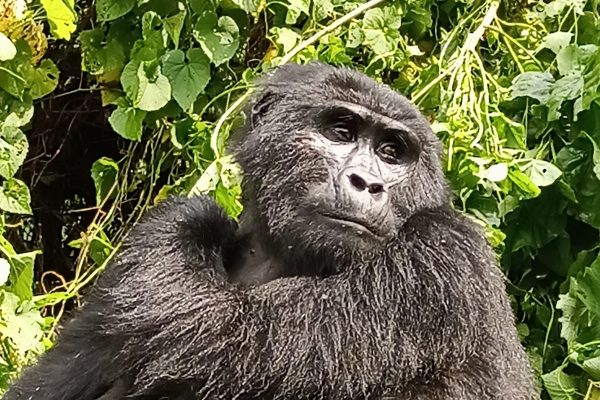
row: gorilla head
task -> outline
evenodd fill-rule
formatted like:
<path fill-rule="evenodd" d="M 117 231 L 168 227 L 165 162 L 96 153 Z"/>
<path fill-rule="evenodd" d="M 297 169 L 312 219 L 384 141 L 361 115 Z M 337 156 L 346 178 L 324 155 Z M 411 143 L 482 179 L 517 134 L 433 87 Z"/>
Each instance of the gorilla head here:
<path fill-rule="evenodd" d="M 249 117 L 243 137 L 237 145 L 236 154 L 245 172 L 246 192 L 252 214 L 262 216 L 266 237 L 278 245 L 296 249 L 304 258 L 313 253 L 321 259 L 329 254 L 348 255 L 358 250 L 363 257 L 365 251 L 379 252 L 408 218 L 420 209 L 432 208 L 448 202 L 448 192 L 440 168 L 440 145 L 425 119 L 407 99 L 361 74 L 345 69 L 337 69 L 318 64 L 304 66 L 288 65 L 278 69 L 266 80 L 248 112 Z"/>

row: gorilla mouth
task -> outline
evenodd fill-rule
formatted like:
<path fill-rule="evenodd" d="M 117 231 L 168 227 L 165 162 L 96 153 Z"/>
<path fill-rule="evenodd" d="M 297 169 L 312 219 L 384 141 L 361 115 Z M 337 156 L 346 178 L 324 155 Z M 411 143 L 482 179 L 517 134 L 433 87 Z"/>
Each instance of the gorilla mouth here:
<path fill-rule="evenodd" d="M 346 216 L 342 216 L 334 214 L 330 214 L 320 213 L 322 216 L 331 221 L 348 226 L 353 228 L 357 228 L 361 231 L 365 231 L 378 238 L 381 238 L 381 235 L 373 228 L 360 219 L 355 218 Z"/>

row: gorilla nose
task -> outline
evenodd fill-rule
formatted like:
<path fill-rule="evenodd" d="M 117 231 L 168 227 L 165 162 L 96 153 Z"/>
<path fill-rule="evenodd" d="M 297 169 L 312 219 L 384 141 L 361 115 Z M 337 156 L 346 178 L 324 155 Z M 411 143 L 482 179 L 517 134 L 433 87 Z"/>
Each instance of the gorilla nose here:
<path fill-rule="evenodd" d="M 383 180 L 372 174 L 364 170 L 354 169 L 345 173 L 347 179 L 347 183 L 353 191 L 360 192 L 367 192 L 376 198 L 381 197 L 382 194 L 386 192 L 385 183 L 384 185 Z"/>

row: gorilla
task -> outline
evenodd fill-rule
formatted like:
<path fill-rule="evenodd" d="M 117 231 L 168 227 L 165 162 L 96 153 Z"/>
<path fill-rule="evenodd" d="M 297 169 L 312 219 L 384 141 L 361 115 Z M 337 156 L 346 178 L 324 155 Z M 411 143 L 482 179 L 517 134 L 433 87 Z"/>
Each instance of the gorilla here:
<path fill-rule="evenodd" d="M 98 281 L 75 317 L 65 326 L 55 347 L 24 373 L 3 398 L 7 400 L 178 399 L 286 399 L 535 400 L 535 386 L 526 355 L 517 338 L 514 319 L 494 255 L 475 224 L 452 209 L 449 190 L 440 165 L 441 146 L 425 119 L 407 99 L 359 73 L 318 64 L 282 66 L 265 78 L 247 110 L 247 121 L 233 147 L 245 174 L 245 210 L 238 224 L 230 219 L 209 197 L 175 198 L 155 207 L 130 233 L 119 255 Z"/>

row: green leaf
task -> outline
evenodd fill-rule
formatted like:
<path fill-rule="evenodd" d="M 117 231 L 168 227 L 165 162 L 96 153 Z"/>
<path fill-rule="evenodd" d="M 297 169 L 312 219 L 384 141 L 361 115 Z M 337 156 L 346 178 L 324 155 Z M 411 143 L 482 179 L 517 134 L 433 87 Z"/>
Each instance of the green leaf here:
<path fill-rule="evenodd" d="M 216 13 L 207 11 L 200 15 L 194 27 L 193 36 L 199 43 L 214 65 L 218 66 L 232 58 L 239 46 L 239 28 L 233 19 L 227 16 L 223 16 L 217 19 Z"/>
<path fill-rule="evenodd" d="M 556 58 L 559 72 L 563 76 L 575 71 L 581 74 L 591 60 L 598 47 L 594 45 L 589 45 L 579 46 L 574 44 L 572 45 L 568 45 L 561 49 Z"/>
<path fill-rule="evenodd" d="M 562 370 L 563 367 L 559 367 L 553 371 L 542 376 L 542 379 L 545 387 L 552 400 L 574 400 L 578 399 L 577 381 L 572 376 L 565 374 Z"/>
<path fill-rule="evenodd" d="M 51 30 L 53 36 L 59 39 L 70 39 L 72 33 L 75 31 L 76 27 L 77 15 L 74 8 L 74 0 L 41 0 L 42 6 L 44 7 Z"/>
<path fill-rule="evenodd" d="M 130 61 L 125 67 L 121 76 L 121 83 L 127 96 L 131 101 L 133 106 L 144 111 L 154 111 L 159 109 L 166 105 L 171 98 L 171 86 L 168 79 L 161 73 L 159 64 L 152 62 L 142 62 Z"/>
<path fill-rule="evenodd" d="M 575 192 L 577 197 L 577 204 L 573 205 L 577 218 L 597 228 L 600 228 L 600 198 L 600 181 L 596 176 L 594 171 L 595 165 L 593 161 L 593 155 L 594 149 L 592 144 L 587 136 L 582 134 L 568 145 L 563 147 L 558 153 L 556 157 L 556 164 L 563 172 L 566 181 Z"/>
<path fill-rule="evenodd" d="M 577 284 L 575 290 L 578 298 L 585 306 L 592 317 L 595 324 L 600 323 L 600 258 L 597 258 L 591 266 L 585 269 L 583 275 L 577 279 Z"/>
<path fill-rule="evenodd" d="M 301 14 L 309 15 L 310 11 L 310 0 L 287 0 L 288 3 L 286 17 L 285 21 L 287 25 L 292 25 L 296 23 Z"/>
<path fill-rule="evenodd" d="M 215 190 L 214 194 L 217 204 L 225 210 L 227 214 L 235 218 L 241 213 L 243 207 L 240 201 L 241 195 L 241 190 L 238 186 L 231 188 L 226 188 L 221 181 L 219 182 Z"/>
<path fill-rule="evenodd" d="M 108 198 L 114 198 L 117 192 L 117 188 L 113 187 L 117 181 L 119 170 L 118 164 L 110 158 L 102 157 L 94 162 L 91 169 L 91 174 L 96 190 L 96 203 L 99 205 Z"/>
<path fill-rule="evenodd" d="M 397 52 L 402 40 L 399 29 L 401 25 L 401 21 L 402 12 L 400 6 L 387 6 L 382 9 L 378 8 L 368 10 L 364 15 L 362 29 L 364 36 L 363 44 L 367 46 L 377 55 L 384 55 L 388 53 Z"/>
<path fill-rule="evenodd" d="M 139 87 L 136 100 L 132 104 L 143 111 L 154 111 L 159 109 L 166 105 L 171 98 L 171 87 L 168 79 L 161 73 L 158 65 L 142 63 L 138 70 Z"/>
<path fill-rule="evenodd" d="M 290 52 L 296 45 L 300 41 L 301 37 L 300 35 L 291 29 L 283 27 L 283 28 L 275 27 L 271 29 L 271 33 L 275 41 L 283 47 L 283 52 L 286 53 Z"/>
<path fill-rule="evenodd" d="M 86 71 L 93 75 L 97 75 L 100 82 L 108 82 L 113 81 L 119 78 L 125 61 L 125 55 L 122 44 L 115 37 L 107 37 L 106 39 L 102 28 L 94 28 L 96 29 L 81 32 L 79 36 L 79 41 L 81 46 L 82 62 L 82 70 Z"/>
<path fill-rule="evenodd" d="M 133 102 L 138 96 L 139 85 L 138 70 L 142 63 L 133 60 L 126 64 L 122 72 L 120 80 L 124 91 L 128 98 Z"/>
<path fill-rule="evenodd" d="M 33 67 L 31 63 L 31 51 L 29 46 L 25 40 L 19 39 L 14 43 L 17 50 L 17 54 L 13 59 L 2 62 L 2 68 L 0 68 L 0 88 L 17 98 L 22 100 L 25 94 L 25 90 L 28 85 L 27 78 L 32 72 Z"/>
<path fill-rule="evenodd" d="M 582 366 L 585 371 L 596 381 L 600 381 L 600 356 L 592 358 L 583 361 Z"/>
<path fill-rule="evenodd" d="M 3 91 L 0 91 L 0 127 L 7 126 L 20 127 L 28 123 L 31 119 L 34 111 L 31 96 L 26 93 L 22 101 Z"/>
<path fill-rule="evenodd" d="M 550 92 L 555 82 L 554 78 L 549 72 L 524 72 L 515 78 L 511 86 L 511 97 L 515 98 L 520 97 L 529 97 L 538 100 L 541 104 L 545 104 L 548 100 L 550 96 Z"/>
<path fill-rule="evenodd" d="M 213 161 L 205 170 L 200 177 L 191 190 L 189 194 L 193 195 L 206 194 L 216 189 L 217 184 L 219 181 L 220 174 L 219 173 L 219 165 L 217 161 Z"/>
<path fill-rule="evenodd" d="M 205 12 L 205 11 L 209 11 L 213 12 L 215 11 L 215 7 L 214 0 L 189 0 L 189 3 L 192 10 L 196 15 L 199 15 Z"/>
<path fill-rule="evenodd" d="M 0 324 L 0 335 L 10 341 L 10 347 L 15 349 L 17 355 L 21 358 L 26 357 L 27 352 L 41 353 L 44 349 L 42 342 L 44 333 L 43 328 L 44 320 L 32 301 L 21 302 L 18 297 L 9 292 L 0 292 L 1 297 L 0 310 L 0 314 L 2 317 L 2 324 Z"/>
<path fill-rule="evenodd" d="M 10 213 L 19 214 L 24 214 L 28 215 L 32 214 L 30 206 L 30 194 L 28 189 L 24 182 L 14 178 L 11 178 L 4 181 L 0 190 L 0 210 Z"/>
<path fill-rule="evenodd" d="M 33 284 L 33 279 L 34 263 L 37 252 L 29 252 L 20 254 L 12 255 L 7 259 L 11 267 L 9 278 L 10 286 L 10 291 L 19 297 L 20 300 L 30 300 L 33 296 L 32 288 Z"/>
<path fill-rule="evenodd" d="M 185 10 L 170 17 L 164 19 L 163 23 L 166 31 L 169 36 L 174 44 L 175 48 L 179 48 L 179 40 L 185 19 L 186 14 Z"/>
<path fill-rule="evenodd" d="M 586 60 L 587 64 L 585 68 L 584 77 L 585 85 L 584 83 L 583 97 L 581 100 L 581 104 L 576 104 L 575 111 L 576 112 L 583 110 L 588 110 L 591 106 L 593 102 L 597 101 L 600 97 L 600 48 L 598 48 L 592 57 L 590 57 Z"/>
<path fill-rule="evenodd" d="M 319 1 L 314 1 L 313 6 L 313 10 L 314 10 L 313 14 L 316 21 L 321 21 L 327 18 L 331 17 L 334 12 L 334 6 L 331 0 L 317 0 Z"/>
<path fill-rule="evenodd" d="M 548 186 L 555 182 L 562 174 L 561 170 L 551 163 L 543 160 L 533 159 L 529 165 L 527 172 L 533 183 L 534 184 L 539 187 Z"/>
<path fill-rule="evenodd" d="M 110 21 L 118 18 L 123 16 L 129 12 L 134 8 L 135 4 L 135 0 L 96 0 L 96 12 L 98 21 Z"/>
<path fill-rule="evenodd" d="M 163 43 L 163 37 L 166 32 L 163 32 L 161 28 L 162 26 L 162 20 L 160 16 L 156 13 L 152 11 L 148 11 L 143 14 L 142 19 L 142 36 L 146 41 L 153 40 L 157 40 Z"/>
<path fill-rule="evenodd" d="M 261 1 L 262 0 L 232 0 L 233 3 L 243 10 L 248 13 L 256 13 L 258 10 L 259 5 Z"/>
<path fill-rule="evenodd" d="M 583 76 L 578 72 L 573 72 L 568 75 L 558 80 L 554 85 L 547 100 L 548 112 L 548 120 L 552 121 L 560 119 L 561 114 L 560 110 L 564 102 L 570 100 L 574 100 L 582 95 L 584 84 Z"/>
<path fill-rule="evenodd" d="M 537 197 L 541 192 L 539 188 L 533 183 L 530 177 L 526 175 L 522 172 L 517 170 L 511 170 L 508 176 L 511 181 L 520 189 L 523 191 L 525 195 L 529 198 Z"/>
<path fill-rule="evenodd" d="M 593 170 L 596 177 L 596 178 L 600 180 L 600 148 L 594 139 L 590 135 L 585 132 L 582 133 L 590 140 L 593 148 L 593 154 L 592 158 L 593 166 Z"/>
<path fill-rule="evenodd" d="M 127 105 L 119 105 L 111 114 L 108 120 L 113 130 L 126 139 L 138 141 L 141 139 L 142 133 L 142 123 L 147 113 L 143 111 Z"/>
<path fill-rule="evenodd" d="M 562 311 L 562 315 L 559 319 L 561 327 L 561 331 L 560 335 L 566 340 L 570 349 L 575 344 L 578 334 L 578 321 L 580 320 L 580 316 L 585 310 L 583 304 L 578 301 L 579 300 L 568 293 L 563 295 L 559 295 L 559 299 L 556 304 L 556 308 Z"/>
<path fill-rule="evenodd" d="M 17 53 L 17 49 L 13 43 L 4 33 L 0 32 L 0 61 L 4 61 L 13 59 Z"/>
<path fill-rule="evenodd" d="M 38 99 L 54 91 L 58 85 L 59 71 L 57 67 L 51 59 L 43 59 L 38 68 L 35 68 L 30 80 L 30 93 L 33 99 Z"/>
<path fill-rule="evenodd" d="M 101 231 L 102 234 L 101 237 L 96 236 L 92 239 L 90 243 L 89 252 L 90 256 L 96 265 L 101 266 L 104 264 L 109 257 L 113 249 L 113 247 L 105 233 Z"/>
<path fill-rule="evenodd" d="M 18 127 L 5 126 L 0 131 L 0 176 L 6 179 L 13 177 L 24 161 L 28 151 L 28 142 L 24 133 Z"/>
<path fill-rule="evenodd" d="M 173 97 L 184 111 L 188 111 L 198 96 L 204 89 L 210 80 L 211 76 L 210 71 L 210 61 L 200 48 L 191 48 L 185 53 L 180 50 L 174 50 L 166 54 L 163 59 L 163 72 L 171 84 Z"/>
<path fill-rule="evenodd" d="M 541 49 L 546 48 L 552 51 L 557 54 L 565 47 L 569 45 L 573 34 L 569 32 L 563 32 L 559 31 L 549 33 L 543 40 L 540 46 Z"/>

